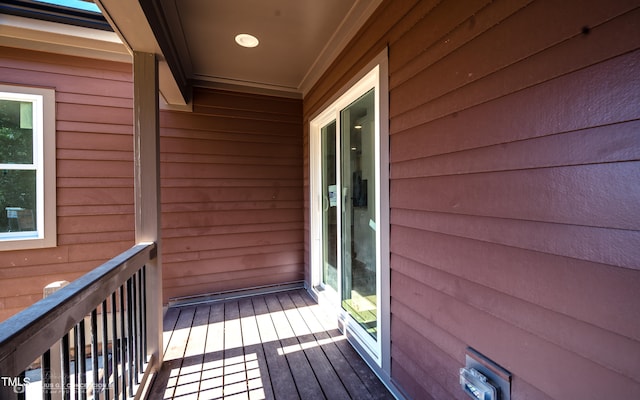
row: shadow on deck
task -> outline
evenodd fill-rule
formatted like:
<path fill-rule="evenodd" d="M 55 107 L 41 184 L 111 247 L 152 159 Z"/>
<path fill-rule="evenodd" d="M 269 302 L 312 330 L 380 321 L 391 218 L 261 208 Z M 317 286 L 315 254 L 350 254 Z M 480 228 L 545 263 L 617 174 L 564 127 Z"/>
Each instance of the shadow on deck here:
<path fill-rule="evenodd" d="M 394 399 L 391 394 L 351 346 L 338 329 L 336 317 L 331 318 L 302 290 L 298 290 L 229 301 L 168 308 L 164 321 L 165 361 L 151 388 L 149 399 L 330 399 Z"/>

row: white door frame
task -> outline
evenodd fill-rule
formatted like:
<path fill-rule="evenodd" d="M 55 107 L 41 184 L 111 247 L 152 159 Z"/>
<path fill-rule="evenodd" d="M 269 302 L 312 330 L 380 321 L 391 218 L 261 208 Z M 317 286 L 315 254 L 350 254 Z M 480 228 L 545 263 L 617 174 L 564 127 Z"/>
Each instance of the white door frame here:
<path fill-rule="evenodd" d="M 386 48 L 360 72 L 311 120 L 309 134 L 310 148 L 310 235 L 311 291 L 321 305 L 326 306 L 335 312 L 342 323 L 343 330 L 349 339 L 378 373 L 390 377 L 390 277 L 389 264 L 390 260 L 389 245 L 389 131 L 388 96 L 388 54 Z M 375 89 L 375 132 L 376 222 L 376 237 L 377 321 L 378 325 L 377 336 L 375 340 L 345 311 L 341 307 L 340 300 L 341 296 L 331 299 L 317 289 L 322 280 L 322 214 L 323 210 L 321 186 L 321 172 L 322 152 L 320 132 L 322 128 L 336 119 L 336 154 L 339 154 L 341 132 L 340 111 L 374 87 Z M 340 162 L 337 162 L 337 187 L 342 189 L 341 180 Z M 340 239 L 341 209 L 337 212 L 338 234 Z M 341 275 L 339 272 L 337 288 L 342 291 Z M 338 262 L 342 261 L 341 246 L 338 245 Z M 344 202 L 338 201 L 339 206 Z"/>

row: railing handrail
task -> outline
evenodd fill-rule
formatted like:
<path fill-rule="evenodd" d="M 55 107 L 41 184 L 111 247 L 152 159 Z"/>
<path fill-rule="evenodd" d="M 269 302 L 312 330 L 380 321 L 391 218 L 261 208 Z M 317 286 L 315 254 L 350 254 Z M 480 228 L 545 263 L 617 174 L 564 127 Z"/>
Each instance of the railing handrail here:
<path fill-rule="evenodd" d="M 50 296 L 41 300 L 0 324 L 0 376 L 15 376 L 25 369 L 36 359 L 67 333 L 90 312 L 98 307 L 109 295 L 115 291 L 135 273 L 150 260 L 157 258 L 157 248 L 155 243 L 141 243 L 134 246 L 77 279 Z"/>

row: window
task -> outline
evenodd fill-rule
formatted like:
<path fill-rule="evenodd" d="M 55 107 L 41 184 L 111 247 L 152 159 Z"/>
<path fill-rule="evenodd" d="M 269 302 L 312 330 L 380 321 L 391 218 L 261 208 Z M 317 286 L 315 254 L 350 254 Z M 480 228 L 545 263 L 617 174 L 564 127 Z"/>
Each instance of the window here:
<path fill-rule="evenodd" d="M 83 0 L 35 0 L 41 3 L 53 4 L 58 6 L 65 7 L 75 10 L 81 10 L 86 12 L 90 12 L 98 14 L 102 14 L 99 8 L 94 2 Z"/>
<path fill-rule="evenodd" d="M 56 246 L 56 212 L 55 133 L 55 95 L 53 90 L 47 89 L 0 85 L 0 250 L 12 250 L 47 247 Z"/>
<path fill-rule="evenodd" d="M 98 6 L 94 3 L 90 1 L 78 0 L 5 0 L 0 3 L 0 13 L 35 19 L 77 26 L 107 31 L 112 31 L 111 27 L 102 14 Z"/>

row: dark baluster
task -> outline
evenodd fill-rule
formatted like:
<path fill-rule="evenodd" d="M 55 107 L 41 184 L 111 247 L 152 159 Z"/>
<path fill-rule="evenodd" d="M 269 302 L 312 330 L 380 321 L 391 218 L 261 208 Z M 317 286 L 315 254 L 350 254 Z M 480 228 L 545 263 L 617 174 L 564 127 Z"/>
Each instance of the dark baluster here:
<path fill-rule="evenodd" d="M 142 311 L 142 269 L 139 269 L 138 272 L 138 320 L 138 367 L 140 370 L 140 372 L 144 371 L 144 360 L 145 356 L 144 349 L 142 344 L 144 341 L 144 332 L 142 328 L 142 318 L 144 318 L 144 315 Z"/>
<path fill-rule="evenodd" d="M 117 319 L 117 305 L 116 292 L 111 294 L 112 326 L 112 371 L 114 390 L 114 399 L 118 397 L 119 393 L 118 366 L 118 342 Z"/>
<path fill-rule="evenodd" d="M 80 323 L 80 348 L 77 352 L 77 362 L 80 363 L 80 387 L 78 388 L 80 395 L 80 400 L 87 400 L 87 359 L 85 351 L 87 347 L 87 338 L 85 326 L 84 319 Z"/>
<path fill-rule="evenodd" d="M 131 292 L 132 320 L 133 332 L 131 346 L 133 353 L 132 361 L 133 373 L 134 380 L 135 384 L 139 383 L 138 375 L 139 369 L 138 370 L 139 350 L 138 343 L 139 339 L 138 318 L 139 320 L 138 305 L 137 277 L 135 273 L 131 278 Z"/>
<path fill-rule="evenodd" d="M 25 379 L 26 375 L 25 371 L 23 371 L 19 374 L 18 378 L 19 380 L 17 386 L 14 386 L 14 391 L 16 392 L 17 396 L 16 396 L 18 400 L 25 400 L 26 396 L 26 384 Z"/>
<path fill-rule="evenodd" d="M 121 328 L 120 347 L 120 361 L 122 377 L 122 398 L 126 398 L 126 377 L 127 373 L 126 366 L 126 352 L 125 315 L 126 311 L 124 305 L 124 285 L 119 287 L 120 303 L 120 324 Z"/>
<path fill-rule="evenodd" d="M 143 364 L 147 362 L 148 353 L 147 340 L 147 315 L 146 298 L 147 294 L 146 279 L 146 266 L 143 266 L 141 270 L 141 299 L 142 309 L 141 313 L 142 331 L 142 346 Z"/>
<path fill-rule="evenodd" d="M 131 278 L 127 280 L 127 344 L 128 356 L 127 360 L 128 374 L 129 394 L 133 394 L 133 372 L 134 368 L 133 353 L 134 348 L 133 337 L 133 320 L 132 320 L 134 309 L 133 305 L 132 288 L 132 280 Z"/>
<path fill-rule="evenodd" d="M 68 333 L 61 339 L 61 371 L 62 377 L 61 381 L 62 385 L 62 394 L 64 400 L 70 400 L 70 355 L 69 346 L 70 342 Z"/>
<path fill-rule="evenodd" d="M 51 400 L 51 353 L 49 349 L 42 355 L 41 368 L 42 394 L 43 400 Z"/>
<path fill-rule="evenodd" d="M 73 334 L 74 340 L 73 345 L 74 353 L 73 357 L 74 361 L 73 360 L 74 365 L 73 372 L 73 386 L 75 391 L 74 396 L 75 399 L 78 399 L 78 390 L 79 378 L 80 374 L 79 369 L 78 355 L 80 346 L 79 323 L 74 326 L 74 336 Z"/>
<path fill-rule="evenodd" d="M 92 369 L 92 373 L 93 383 L 92 390 L 94 399 L 98 399 L 98 381 L 99 377 L 98 372 L 98 339 L 97 316 L 97 309 L 94 309 L 91 313 L 91 347 Z M 86 394 L 86 390 L 84 390 L 85 396 Z"/>
<path fill-rule="evenodd" d="M 108 321 L 107 314 L 107 300 L 105 299 L 102 304 L 102 359 L 103 377 L 100 385 L 104 390 L 104 399 L 108 400 L 110 395 L 109 388 L 109 370 L 108 343 L 108 329 L 107 325 Z M 95 398 L 97 399 L 97 395 Z"/>
<path fill-rule="evenodd" d="M 87 339 L 85 326 L 84 319 L 80 322 L 80 349 L 76 352 L 77 356 L 76 358 L 80 364 L 80 387 L 78 388 L 80 395 L 80 400 L 87 400 L 87 362 L 85 350 L 87 347 Z"/>

